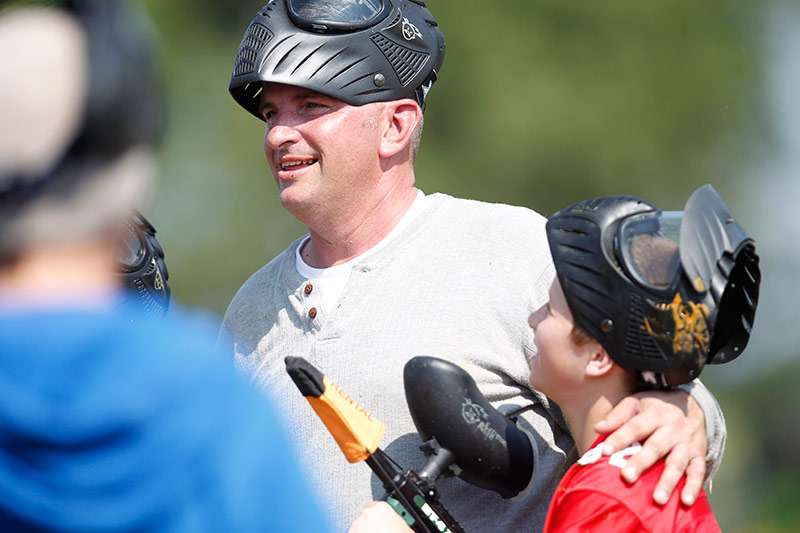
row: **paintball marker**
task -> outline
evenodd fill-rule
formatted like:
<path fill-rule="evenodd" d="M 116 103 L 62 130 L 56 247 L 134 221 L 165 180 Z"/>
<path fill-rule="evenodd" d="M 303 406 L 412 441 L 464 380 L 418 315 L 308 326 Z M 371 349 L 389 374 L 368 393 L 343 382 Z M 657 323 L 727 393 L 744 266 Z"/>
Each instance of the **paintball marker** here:
<path fill-rule="evenodd" d="M 434 483 L 443 474 L 454 474 L 477 486 L 498 492 L 504 497 L 514 496 L 528 484 L 533 472 L 533 454 L 529 440 L 513 423 L 494 408 L 478 390 L 473 379 L 461 367 L 437 358 L 422 356 L 412 358 L 403 370 L 407 402 L 416 427 L 425 442 L 421 447 L 429 460 L 419 473 L 401 467 L 378 447 L 385 427 L 351 399 L 310 363 L 299 357 L 285 358 L 287 372 L 331 433 L 349 462 L 365 461 L 382 483 L 386 493 L 384 499 L 416 533 L 463 533 L 462 528 L 441 503 Z"/>

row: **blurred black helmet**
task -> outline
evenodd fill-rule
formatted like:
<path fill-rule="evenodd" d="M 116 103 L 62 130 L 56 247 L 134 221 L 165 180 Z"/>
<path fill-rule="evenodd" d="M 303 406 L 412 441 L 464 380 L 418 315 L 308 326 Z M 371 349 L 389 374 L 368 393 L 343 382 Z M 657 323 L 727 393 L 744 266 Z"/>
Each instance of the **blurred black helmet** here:
<path fill-rule="evenodd" d="M 119 273 L 123 286 L 129 290 L 128 299 L 136 302 L 144 307 L 146 311 L 160 317 L 165 315 L 169 307 L 170 299 L 170 289 L 168 283 L 169 276 L 164 257 L 164 252 L 156 237 L 156 230 L 148 220 L 140 213 L 136 212 L 128 222 L 126 229 L 126 236 L 119 251 L 117 260 Z"/>
<path fill-rule="evenodd" d="M 739 356 L 748 342 L 758 301 L 760 273 L 754 242 L 734 219 L 724 202 L 709 184 L 693 192 L 682 212 L 664 212 L 645 200 L 629 196 L 610 196 L 579 202 L 554 214 L 547 223 L 546 230 L 557 275 L 576 324 L 600 342 L 615 361 L 624 368 L 638 372 L 645 382 L 657 387 L 671 387 L 688 382 L 698 376 L 706 363 L 725 363 Z"/>
<path fill-rule="evenodd" d="M 150 39 L 140 21 L 128 11 L 122 0 L 66 0 L 41 4 L 46 7 L 59 6 L 76 17 L 86 35 L 88 58 L 88 77 L 85 98 L 75 104 L 82 107 L 78 126 L 66 145 L 54 148 L 55 154 L 60 154 L 44 172 L 32 173 L 26 169 L 12 168 L 0 169 L 0 207 L 6 215 L 44 192 L 54 189 L 65 190 L 85 176 L 91 176 L 133 147 L 151 147 L 159 140 L 162 127 L 160 87 L 156 72 Z M 44 75 L 41 84 L 58 83 Z M 40 106 L 48 106 L 48 101 L 41 101 Z M 51 90 L 58 91 L 58 85 Z M 32 143 L 39 139 L 31 138 Z"/>
<path fill-rule="evenodd" d="M 422 0 L 271 0 L 256 15 L 246 30 L 235 59 L 229 90 L 238 103 L 259 118 L 258 105 L 263 82 L 274 82 L 306 88 L 355 105 L 406 98 L 414 99 L 423 109 L 427 93 L 436 80 L 444 60 L 445 50 L 444 37 L 431 13 Z"/>

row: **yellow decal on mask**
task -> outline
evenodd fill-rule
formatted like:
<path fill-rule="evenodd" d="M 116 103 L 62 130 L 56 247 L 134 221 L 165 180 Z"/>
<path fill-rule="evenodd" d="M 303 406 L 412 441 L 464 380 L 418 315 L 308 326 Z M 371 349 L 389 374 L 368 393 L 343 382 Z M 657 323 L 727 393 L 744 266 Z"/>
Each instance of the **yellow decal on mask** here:
<path fill-rule="evenodd" d="M 693 353 L 698 352 L 703 353 L 707 351 L 710 340 L 707 324 L 709 313 L 708 307 L 704 304 L 698 304 L 691 301 L 684 303 L 679 293 L 676 293 L 672 302 L 668 304 L 656 304 L 660 311 L 669 312 L 674 327 L 665 327 L 645 317 L 643 327 L 648 334 L 660 340 L 671 341 L 673 353 Z"/>

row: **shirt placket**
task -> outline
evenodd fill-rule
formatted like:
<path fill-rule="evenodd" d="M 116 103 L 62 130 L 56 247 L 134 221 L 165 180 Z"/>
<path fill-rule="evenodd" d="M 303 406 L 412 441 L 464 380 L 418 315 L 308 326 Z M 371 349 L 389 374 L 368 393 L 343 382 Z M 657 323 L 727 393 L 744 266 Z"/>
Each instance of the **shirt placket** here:
<path fill-rule="evenodd" d="M 295 292 L 295 296 L 299 304 L 301 317 L 308 330 L 314 333 L 320 332 L 322 322 L 322 310 L 319 299 L 313 280 L 306 280 Z"/>

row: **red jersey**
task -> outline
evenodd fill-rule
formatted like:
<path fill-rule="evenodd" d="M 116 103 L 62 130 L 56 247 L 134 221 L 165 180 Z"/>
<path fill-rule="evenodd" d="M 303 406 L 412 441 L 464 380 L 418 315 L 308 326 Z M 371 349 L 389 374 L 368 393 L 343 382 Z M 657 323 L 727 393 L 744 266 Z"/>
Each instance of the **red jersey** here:
<path fill-rule="evenodd" d="M 688 507 L 680 502 L 680 492 L 685 484 L 685 476 L 680 482 L 666 504 L 661 506 L 654 502 L 652 495 L 665 466 L 664 459 L 648 469 L 634 484 L 629 484 L 620 476 L 620 469 L 626 465 L 626 459 L 641 449 L 638 444 L 610 456 L 602 456 L 601 449 L 606 436 L 600 436 L 575 465 L 570 468 L 557 488 L 550 505 L 544 528 L 544 533 L 569 532 L 611 532 L 615 533 L 634 532 L 721 532 L 705 494 L 702 490 L 693 506 Z"/>

